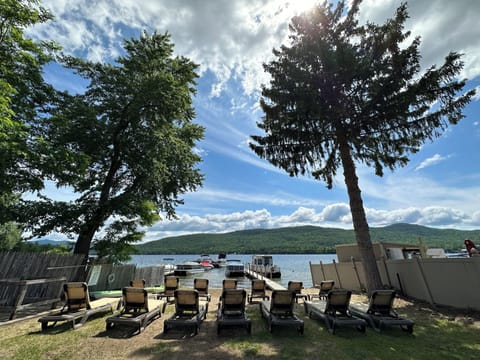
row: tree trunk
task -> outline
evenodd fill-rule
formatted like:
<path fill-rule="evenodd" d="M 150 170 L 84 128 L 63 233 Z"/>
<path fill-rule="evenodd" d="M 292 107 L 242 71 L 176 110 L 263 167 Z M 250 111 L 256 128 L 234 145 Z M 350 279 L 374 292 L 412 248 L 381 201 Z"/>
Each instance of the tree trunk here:
<path fill-rule="evenodd" d="M 84 254 L 86 259 L 87 258 L 88 258 L 91 244 L 94 235 L 98 228 L 88 224 L 85 224 L 85 228 L 80 232 L 74 247 L 74 254 Z"/>
<path fill-rule="evenodd" d="M 350 206 L 355 234 L 365 271 L 367 292 L 370 295 L 373 290 L 382 289 L 382 284 L 374 253 L 369 231 L 369 227 L 367 221 L 361 195 L 361 191 L 358 185 L 358 178 L 356 174 L 356 170 L 349 147 L 347 142 L 340 141 L 339 146 L 344 172 L 344 178 L 348 193 Z"/>
<path fill-rule="evenodd" d="M 88 258 L 90 247 L 95 234 L 101 226 L 103 226 L 104 222 L 111 214 L 107 204 L 110 200 L 110 193 L 114 183 L 115 175 L 121 165 L 118 139 L 120 132 L 119 130 L 114 137 L 114 154 L 112 155 L 110 167 L 106 177 L 104 181 L 96 209 L 92 214 L 90 218 L 87 215 L 85 222 L 80 231 L 74 250 L 74 254 L 85 254 L 85 257 Z"/>

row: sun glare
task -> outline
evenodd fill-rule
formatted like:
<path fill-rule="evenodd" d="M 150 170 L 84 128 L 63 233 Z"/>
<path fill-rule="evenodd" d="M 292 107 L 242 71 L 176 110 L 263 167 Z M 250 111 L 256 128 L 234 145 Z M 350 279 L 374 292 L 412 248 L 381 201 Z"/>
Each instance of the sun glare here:
<path fill-rule="evenodd" d="M 289 6 L 290 6 L 294 13 L 299 14 L 309 10 L 314 7 L 314 5 L 320 0 L 293 0 L 289 2 Z"/>

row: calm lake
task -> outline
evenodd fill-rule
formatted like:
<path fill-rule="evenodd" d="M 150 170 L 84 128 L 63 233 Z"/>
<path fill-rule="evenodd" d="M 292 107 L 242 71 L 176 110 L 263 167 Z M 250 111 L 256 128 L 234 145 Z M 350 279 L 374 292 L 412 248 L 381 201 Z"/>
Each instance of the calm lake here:
<path fill-rule="evenodd" d="M 272 255 L 274 264 L 280 266 L 281 274 L 281 279 L 273 279 L 285 287 L 290 280 L 302 281 L 305 287 L 312 287 L 312 282 L 309 263 L 331 263 L 338 260 L 336 254 L 282 254 L 280 255 Z M 188 261 L 194 261 L 200 257 L 199 255 L 132 255 L 132 259 L 130 263 L 135 264 L 140 267 L 167 264 L 176 264 Z M 222 281 L 225 277 L 224 268 L 215 268 L 215 269 L 198 274 L 193 275 L 180 278 L 181 285 L 192 287 L 194 277 L 201 277 L 209 279 L 209 286 L 213 288 L 222 288 Z M 253 255 L 239 254 L 229 254 L 226 258 L 230 260 L 237 259 L 245 263 L 250 263 Z M 248 289 L 250 286 L 250 280 L 245 277 L 237 278 L 239 287 Z M 216 256 L 211 255 L 212 259 L 216 260 Z M 174 259 L 172 260 L 164 260 L 166 259 Z"/>

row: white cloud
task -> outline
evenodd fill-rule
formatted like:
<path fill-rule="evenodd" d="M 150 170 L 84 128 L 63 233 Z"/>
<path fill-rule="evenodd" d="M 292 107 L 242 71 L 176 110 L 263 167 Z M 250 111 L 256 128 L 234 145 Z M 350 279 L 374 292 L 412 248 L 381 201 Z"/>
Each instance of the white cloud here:
<path fill-rule="evenodd" d="M 477 15 L 480 11 L 480 2 L 474 1 L 429 0 L 431 1 L 408 1 L 408 10 L 410 17 L 406 23 L 406 29 L 412 31 L 410 42 L 415 36 L 420 36 L 422 43 L 420 48 L 423 67 L 429 67 L 434 64 L 441 65 L 445 56 L 451 51 L 464 53 L 465 66 L 460 77 L 474 78 L 480 74 L 480 32 Z M 396 9 L 404 0 L 388 0 L 384 1 L 364 0 L 360 8 L 360 15 L 363 22 L 367 19 L 373 22 L 382 23 L 388 18 L 393 17 Z"/>
<path fill-rule="evenodd" d="M 339 203 L 326 206 L 319 211 L 312 208 L 300 207 L 288 215 L 275 216 L 265 209 L 254 211 L 249 210 L 241 212 L 235 212 L 227 214 L 208 214 L 204 216 L 193 216 L 186 214 L 180 214 L 178 220 L 159 222 L 147 230 L 146 242 L 164 237 L 195 233 L 221 233 L 247 229 L 288 227 L 306 225 L 352 229 L 349 205 L 344 203 Z M 480 224 L 480 211 L 471 214 L 467 214 L 460 210 L 437 206 L 436 207 L 414 208 L 414 207 L 392 210 L 390 211 L 366 208 L 366 212 L 370 227 L 379 227 L 397 223 L 408 223 L 434 227 L 465 229 L 478 228 Z"/>
<path fill-rule="evenodd" d="M 431 157 L 426 159 L 419 164 L 415 169 L 417 171 L 427 167 L 432 166 L 441 162 L 447 159 L 448 159 L 448 157 L 444 157 L 438 154 L 436 154 Z"/>
<path fill-rule="evenodd" d="M 202 72 L 209 69 L 216 75 L 217 80 L 212 89 L 212 95 L 218 96 L 230 77 L 240 80 L 246 93 L 252 93 L 258 90 L 260 84 L 268 82 L 268 77 L 263 71 L 261 64 L 272 58 L 272 50 L 287 41 L 288 24 L 292 15 L 309 5 L 313 1 L 289 2 L 277 0 L 250 1 L 208 0 L 203 1 L 191 0 L 174 1 L 160 0 L 141 1 L 131 0 L 100 0 L 93 2 L 85 0 L 70 1 L 60 0 L 43 0 L 44 5 L 56 15 L 56 23 L 39 26 L 35 29 L 37 36 L 59 41 L 67 51 L 80 52 L 93 61 L 103 57 L 116 56 L 121 47 L 124 38 L 137 37 L 143 29 L 162 33 L 167 31 L 172 35 L 176 52 L 189 57 L 201 65 Z M 416 1 L 409 3 L 410 18 L 407 23 L 407 29 L 412 29 L 413 36 L 422 35 L 422 60 L 425 66 L 441 63 L 444 56 L 451 50 L 466 52 L 464 76 L 475 77 L 480 73 L 480 29 L 477 25 L 477 15 L 480 11 L 480 1 L 455 2 L 444 0 L 427 1 Z M 360 7 L 360 19 L 381 22 L 393 15 L 402 0 L 388 1 L 365 0 Z M 98 51 L 99 46 L 104 47 L 103 51 Z"/>

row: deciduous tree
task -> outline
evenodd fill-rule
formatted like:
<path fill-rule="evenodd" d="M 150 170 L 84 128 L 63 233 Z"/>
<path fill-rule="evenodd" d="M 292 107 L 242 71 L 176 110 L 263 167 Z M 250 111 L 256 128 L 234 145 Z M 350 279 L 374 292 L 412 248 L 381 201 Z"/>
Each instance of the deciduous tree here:
<path fill-rule="evenodd" d="M 381 25 L 370 23 L 360 25 L 357 19 L 361 0 L 353 0 L 348 12 L 343 1 L 334 6 L 325 1 L 312 10 L 292 19 L 290 26 L 290 43 L 274 50 L 275 60 L 263 65 L 271 77 L 270 85 L 262 88 L 261 107 L 266 115 L 258 125 L 265 135 L 252 137 L 251 147 L 257 155 L 294 176 L 310 174 L 316 179 L 325 181 L 330 189 L 339 169 L 343 167 L 343 174 L 348 193 L 354 230 L 366 271 L 368 292 L 382 286 L 372 247 L 369 229 L 357 176 L 356 164 L 361 163 L 374 167 L 376 175 L 382 176 L 385 168 L 393 170 L 408 163 L 408 154 L 417 152 L 425 141 L 435 139 L 449 125 L 455 124 L 463 118 L 462 110 L 474 93 L 460 94 L 466 82 L 456 78 L 463 66 L 460 53 L 450 52 L 440 67 L 432 66 L 421 73 L 419 48 L 420 38 L 407 41 L 410 33 L 403 28 L 408 15 L 406 4 L 401 5 L 393 18 Z"/>
<path fill-rule="evenodd" d="M 21 193 L 28 190 L 36 190 L 42 188 L 43 182 L 35 168 L 37 152 L 32 149 L 33 144 L 29 140 L 30 125 L 39 117 L 44 116 L 55 93 L 52 87 L 44 81 L 42 73 L 43 66 L 52 59 L 52 52 L 58 48 L 53 42 L 37 42 L 25 36 L 25 28 L 51 20 L 52 16 L 46 9 L 42 8 L 37 0 L 0 0 L 0 155 L 0 197 L 10 197 L 14 193 Z M 0 223 L 7 220 L 0 218 Z M 0 216 L 7 213 L 2 211 Z"/>
<path fill-rule="evenodd" d="M 60 186 L 69 186 L 78 197 L 73 201 L 56 201 L 45 198 L 40 201 L 30 202 L 25 210 L 30 219 L 30 229 L 36 235 L 43 235 L 54 230 L 67 234 L 74 234 L 78 236 L 74 252 L 88 255 L 93 239 L 114 241 L 118 244 L 127 243 L 141 239 L 142 233 L 141 227 L 153 224 L 161 216 L 174 217 L 176 205 L 182 204 L 181 194 L 196 190 L 202 183 L 203 176 L 197 167 L 200 157 L 195 151 L 196 141 L 203 137 L 203 128 L 193 122 L 195 115 L 191 99 L 195 92 L 196 64 L 186 58 L 173 55 L 173 45 L 168 34 L 144 34 L 140 38 L 125 41 L 125 55 L 118 58 L 114 64 L 91 62 L 72 57 L 64 58 L 65 65 L 90 82 L 84 94 L 72 95 L 65 93 L 52 112 L 35 130 L 44 137 L 42 153 L 48 154 L 43 163 L 43 174 Z M 99 248 L 105 249 L 105 242 L 99 242 Z"/>
<path fill-rule="evenodd" d="M 9 250 L 21 240 L 22 224 L 18 223 L 18 218 L 14 210 L 22 193 L 29 190 L 37 190 L 43 188 L 43 180 L 36 168 L 38 156 L 34 143 L 30 141 L 29 134 L 30 126 L 39 117 L 45 116 L 50 102 L 55 93 L 52 87 L 45 82 L 42 76 L 43 66 L 50 61 L 52 52 L 58 48 L 54 43 L 42 42 L 37 42 L 25 35 L 25 28 L 51 20 L 53 16 L 35 0 L 0 0 L 0 249 Z"/>

